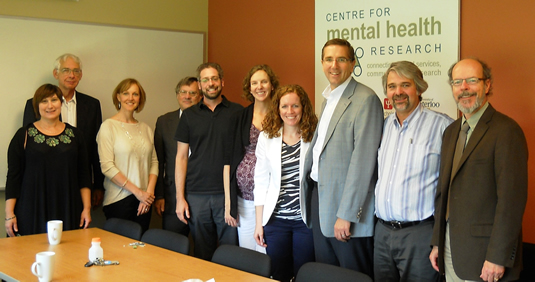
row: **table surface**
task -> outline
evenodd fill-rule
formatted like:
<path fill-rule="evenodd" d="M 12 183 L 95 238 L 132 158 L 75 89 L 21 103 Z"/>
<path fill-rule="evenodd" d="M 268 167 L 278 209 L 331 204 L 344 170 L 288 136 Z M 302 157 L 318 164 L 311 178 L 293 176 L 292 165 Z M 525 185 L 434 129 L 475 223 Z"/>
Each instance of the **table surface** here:
<path fill-rule="evenodd" d="M 35 260 L 36 253 L 44 251 L 54 251 L 56 255 L 55 267 L 53 281 L 64 280 L 75 281 L 147 281 L 151 280 L 168 281 L 180 281 L 195 278 L 205 281 L 214 278 L 215 282 L 230 281 L 274 281 L 267 278 L 234 269 L 171 251 L 148 244 L 143 247 L 134 248 L 128 245 L 135 240 L 97 228 L 83 229 L 63 232 L 60 244 L 53 246 L 48 243 L 47 234 L 42 234 L 0 239 L 0 271 L 18 280 L 25 281 L 33 281 L 37 280 L 30 270 L 32 264 Z M 83 267 L 88 260 L 88 252 L 93 237 L 100 237 L 102 241 L 101 245 L 104 251 L 104 259 L 109 260 L 120 261 L 120 265 Z"/>

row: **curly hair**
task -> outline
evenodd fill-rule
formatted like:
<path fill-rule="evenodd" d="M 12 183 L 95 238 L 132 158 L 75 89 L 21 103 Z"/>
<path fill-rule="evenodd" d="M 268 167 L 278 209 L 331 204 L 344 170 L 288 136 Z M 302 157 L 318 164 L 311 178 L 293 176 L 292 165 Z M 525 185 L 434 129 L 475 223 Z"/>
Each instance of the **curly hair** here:
<path fill-rule="evenodd" d="M 304 89 L 298 85 L 287 85 L 278 88 L 272 98 L 272 109 L 266 116 L 262 124 L 263 130 L 268 136 L 268 138 L 280 137 L 279 129 L 283 126 L 283 122 L 280 116 L 280 101 L 283 96 L 290 93 L 294 93 L 298 95 L 302 108 L 301 120 L 299 126 L 300 126 L 301 136 L 305 143 L 311 141 L 317 125 L 318 119 L 315 114 L 310 100 Z"/>
<path fill-rule="evenodd" d="M 279 83 L 278 78 L 274 72 L 268 65 L 262 64 L 261 65 L 257 65 L 252 68 L 244 79 L 242 85 L 243 92 L 242 95 L 243 98 L 251 102 L 254 102 L 254 97 L 251 93 L 251 78 L 256 72 L 261 70 L 265 71 L 269 78 L 271 84 L 274 90 L 270 92 L 273 93 L 278 89 L 279 85 Z"/>

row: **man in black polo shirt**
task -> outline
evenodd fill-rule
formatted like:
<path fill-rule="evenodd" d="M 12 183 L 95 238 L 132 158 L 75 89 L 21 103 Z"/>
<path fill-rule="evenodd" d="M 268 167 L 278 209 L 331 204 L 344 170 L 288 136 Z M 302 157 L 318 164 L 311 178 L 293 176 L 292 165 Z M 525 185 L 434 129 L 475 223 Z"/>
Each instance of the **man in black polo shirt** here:
<path fill-rule="evenodd" d="M 176 212 L 179 219 L 189 225 L 195 246 L 194 251 L 196 257 L 210 261 L 218 243 L 237 245 L 237 229 L 226 224 L 224 219 L 225 203 L 223 180 L 224 153 L 231 137 L 228 133 L 230 128 L 230 118 L 233 113 L 243 108 L 241 105 L 228 101 L 221 93 L 224 84 L 223 77 L 223 71 L 217 63 L 204 63 L 197 68 L 197 72 L 203 99 L 200 103 L 189 108 L 184 111 L 179 122 L 175 136 L 177 144 L 176 170 L 175 174 L 177 205 Z M 192 154 L 187 157 L 190 149 Z"/>

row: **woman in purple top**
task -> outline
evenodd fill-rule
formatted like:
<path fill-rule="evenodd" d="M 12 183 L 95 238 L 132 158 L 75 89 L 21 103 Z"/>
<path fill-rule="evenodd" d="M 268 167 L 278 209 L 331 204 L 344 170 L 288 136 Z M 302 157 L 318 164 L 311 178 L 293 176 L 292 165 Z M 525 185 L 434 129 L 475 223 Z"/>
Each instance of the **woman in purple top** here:
<path fill-rule="evenodd" d="M 255 209 L 253 200 L 254 178 L 254 173 L 256 161 L 255 150 L 258 137 L 262 129 L 262 123 L 271 106 L 271 95 L 279 86 L 278 79 L 272 69 L 266 65 L 256 65 L 249 71 L 243 82 L 243 92 L 242 97 L 252 102 L 249 106 L 238 112 L 233 117 L 234 125 L 231 134 L 234 138 L 228 161 L 224 168 L 225 200 L 225 220 L 228 225 L 238 227 L 239 242 L 240 246 L 265 253 L 265 248 L 257 245 L 254 238 L 255 218 Z"/>

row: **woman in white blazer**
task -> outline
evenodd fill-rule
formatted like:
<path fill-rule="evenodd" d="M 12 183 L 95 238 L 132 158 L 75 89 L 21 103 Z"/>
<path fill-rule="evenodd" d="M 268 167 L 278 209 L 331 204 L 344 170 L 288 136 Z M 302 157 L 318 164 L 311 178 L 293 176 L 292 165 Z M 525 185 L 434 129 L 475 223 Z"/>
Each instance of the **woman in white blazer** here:
<path fill-rule="evenodd" d="M 307 228 L 302 216 L 301 207 L 303 200 L 299 194 L 300 189 L 305 157 L 317 125 L 317 118 L 314 113 L 312 105 L 304 89 L 297 85 L 288 85 L 278 89 L 272 99 L 273 104 L 271 112 L 267 115 L 262 124 L 264 130 L 259 137 L 256 150 L 257 159 L 254 177 L 254 201 L 256 212 L 256 223 L 254 236 L 257 244 L 265 247 L 272 261 L 272 275 L 274 279 L 282 281 L 290 281 L 304 263 L 314 261 L 314 248 L 312 231 Z"/>

